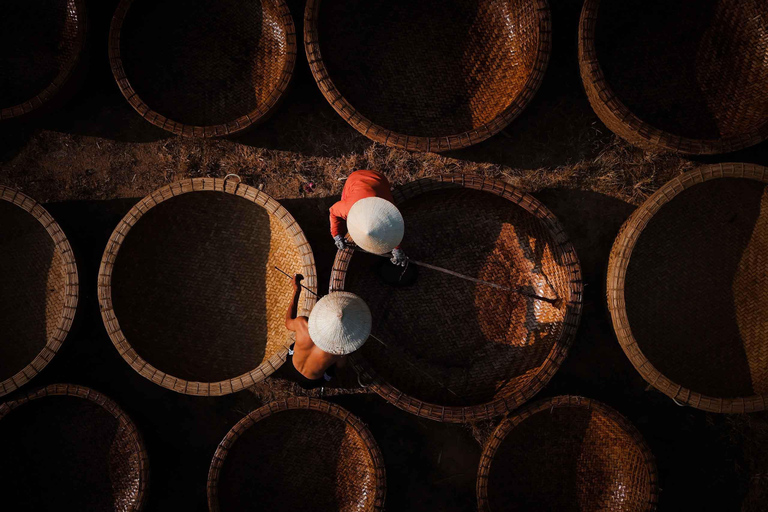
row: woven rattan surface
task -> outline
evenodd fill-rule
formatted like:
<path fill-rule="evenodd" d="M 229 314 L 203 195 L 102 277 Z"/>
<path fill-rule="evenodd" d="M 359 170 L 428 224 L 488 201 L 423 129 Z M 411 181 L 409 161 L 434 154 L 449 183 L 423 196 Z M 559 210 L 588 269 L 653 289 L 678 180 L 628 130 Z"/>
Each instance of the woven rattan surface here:
<path fill-rule="evenodd" d="M 220 136 L 240 131 L 268 116 L 278 105 L 292 77 L 296 55 L 295 29 L 289 9 L 283 0 L 162 0 L 121 0 L 112 21 L 109 43 L 109 53 L 113 74 L 123 95 L 146 120 L 166 130 L 184 136 L 205 137 Z"/>
<path fill-rule="evenodd" d="M 532 510 L 638 512 L 655 510 L 658 494 L 658 477 L 654 458 L 645 441 L 635 427 L 616 411 L 596 401 L 576 396 L 559 396 L 532 404 L 501 423 L 486 443 L 480 461 L 477 488 L 480 511 Z"/>
<path fill-rule="evenodd" d="M 747 412 L 766 409 L 768 399 L 768 222 L 768 168 L 747 164 L 717 164 L 698 168 L 668 182 L 631 215 L 622 228 L 613 246 L 608 269 L 608 303 L 616 333 L 624 351 L 645 379 L 677 402 L 713 412 Z"/>
<path fill-rule="evenodd" d="M 376 443 L 367 427 L 348 411 L 334 404 L 318 399 L 295 397 L 271 403 L 251 413 L 236 424 L 219 445 L 210 468 L 208 482 L 208 501 L 211 512 L 240 511 L 258 505 L 258 510 L 321 512 L 332 511 L 345 512 L 382 511 L 386 492 L 386 483 L 384 461 Z"/>
<path fill-rule="evenodd" d="M 551 24 L 547 0 L 465 0 L 450 2 L 435 0 L 309 0 L 306 5 L 304 34 L 305 48 L 312 72 L 322 92 L 336 111 L 356 129 L 373 140 L 390 146 L 423 151 L 442 151 L 464 147 L 482 141 L 505 128 L 529 102 L 539 87 L 549 59 L 551 44 Z"/>
<path fill-rule="evenodd" d="M 67 335 L 74 317 L 78 299 L 78 275 L 73 253 L 65 234 L 46 210 L 34 200 L 20 192 L 0 186 L 0 396 L 10 393 L 38 374 L 54 357 Z"/>
<path fill-rule="evenodd" d="M 589 99 L 596 113 L 611 130 L 632 143 L 645 148 L 663 148 L 694 154 L 730 152 L 768 139 L 768 2 L 760 0 L 586 0 L 582 13 L 579 38 L 579 56 L 582 76 Z"/>
<path fill-rule="evenodd" d="M 76 510 L 128 512 L 141 510 L 145 500 L 148 477 L 148 459 L 141 437 L 132 421 L 117 404 L 102 394 L 85 387 L 67 384 L 55 384 L 31 393 L 23 397 L 0 405 L 0 450 L 3 462 L 0 466 L 0 492 L 9 510 Z"/>
<path fill-rule="evenodd" d="M 345 289 L 364 297 L 373 314 L 373 334 L 388 346 L 371 338 L 352 358 L 364 384 L 370 384 L 377 393 L 404 410 L 439 421 L 460 422 L 491 417 L 516 408 L 536 394 L 560 367 L 576 329 L 581 312 L 582 284 L 578 258 L 555 216 L 534 198 L 502 182 L 460 175 L 414 181 L 395 190 L 395 198 L 405 219 L 406 235 L 402 247 L 411 258 L 510 288 L 562 300 L 560 307 L 421 267 L 417 281 L 410 287 L 392 287 L 379 278 L 377 267 L 384 259 L 370 255 L 340 250 L 333 268 L 331 290 Z"/>
<path fill-rule="evenodd" d="M 284 325 L 285 311 L 292 297 L 292 281 L 276 270 L 275 265 L 290 274 L 303 273 L 306 287 L 316 291 L 316 272 L 311 248 L 297 222 L 278 202 L 263 192 L 230 179 L 202 178 L 177 182 L 159 189 L 139 202 L 124 218 L 113 233 L 104 254 L 99 275 L 99 297 L 104 323 L 113 342 L 124 359 L 137 371 L 150 380 L 175 391 L 197 395 L 221 395 L 241 390 L 265 378 L 285 361 L 290 338 Z M 305 291 L 299 314 L 308 314 L 317 297 Z"/>
<path fill-rule="evenodd" d="M 84 45 L 86 32 L 85 8 L 83 0 L 3 0 L 0 11 L 0 120 L 17 117 L 37 109 L 49 101 L 71 76 L 79 60 Z"/>

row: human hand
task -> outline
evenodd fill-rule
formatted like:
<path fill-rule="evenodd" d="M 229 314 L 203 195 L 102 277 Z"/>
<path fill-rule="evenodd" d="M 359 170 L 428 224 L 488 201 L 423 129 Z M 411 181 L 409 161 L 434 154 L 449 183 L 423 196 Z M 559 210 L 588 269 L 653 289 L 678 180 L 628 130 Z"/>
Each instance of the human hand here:
<path fill-rule="evenodd" d="M 406 266 L 408 259 L 403 250 L 398 248 L 394 248 L 392 252 L 392 256 L 390 259 L 391 263 L 400 266 Z"/>
<path fill-rule="evenodd" d="M 338 250 L 343 250 L 347 248 L 347 245 L 343 237 L 339 235 L 335 235 L 337 236 L 334 236 L 334 241 L 336 246 Z"/>

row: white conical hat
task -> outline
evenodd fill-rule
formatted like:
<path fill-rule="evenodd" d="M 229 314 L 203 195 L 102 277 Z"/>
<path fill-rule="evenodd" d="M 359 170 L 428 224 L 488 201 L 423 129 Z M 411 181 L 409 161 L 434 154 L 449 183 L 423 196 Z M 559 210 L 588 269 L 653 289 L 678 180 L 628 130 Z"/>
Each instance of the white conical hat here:
<path fill-rule="evenodd" d="M 328 353 L 336 355 L 344 355 L 352 353 L 363 345 L 370 335 L 372 323 L 371 313 L 365 301 L 353 293 L 341 291 L 337 291 L 327 295 L 317 302 L 311 312 L 308 323 L 309 334 L 316 346 Z"/>
<path fill-rule="evenodd" d="M 377 197 L 368 197 L 356 201 L 350 209 L 347 219 L 347 228 L 355 244 L 366 251 L 377 254 L 383 254 L 391 251 L 401 243 L 404 235 L 404 221 L 402 215 L 395 205 L 385 199 Z"/>

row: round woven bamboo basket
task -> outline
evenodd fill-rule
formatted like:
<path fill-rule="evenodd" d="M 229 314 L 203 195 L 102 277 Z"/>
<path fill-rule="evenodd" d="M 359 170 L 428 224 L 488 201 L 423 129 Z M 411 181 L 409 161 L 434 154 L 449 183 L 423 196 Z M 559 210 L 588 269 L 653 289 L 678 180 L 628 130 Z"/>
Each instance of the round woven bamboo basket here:
<path fill-rule="evenodd" d="M 18 510 L 57 510 L 63 507 L 68 510 L 89 510 L 129 512 L 142 510 L 145 502 L 149 467 L 147 455 L 142 439 L 133 422 L 117 404 L 107 397 L 89 388 L 68 384 L 55 384 L 31 393 L 23 397 L 0 405 L 0 448 L 4 463 L 0 465 L 0 489 L 5 503 L 21 506 Z"/>
<path fill-rule="evenodd" d="M 215 452 L 208 476 L 208 503 L 210 512 L 242 510 L 257 503 L 260 509 L 272 511 L 341 512 L 361 512 L 382 511 L 386 492 L 386 480 L 384 462 L 379 449 L 368 428 L 350 412 L 334 404 L 319 399 L 296 397 L 274 402 L 248 414 L 230 430 Z"/>
<path fill-rule="evenodd" d="M 58 224 L 41 205 L 21 192 L 0 185 L 0 368 L 0 396 L 10 393 L 37 375 L 54 357 L 67 336 L 73 321 L 78 301 L 78 274 L 73 252 L 65 235 Z"/>
<path fill-rule="evenodd" d="M 656 510 L 658 494 L 658 478 L 655 460 L 647 444 L 635 427 L 616 411 L 597 401 L 575 396 L 559 396 L 529 405 L 501 423 L 488 440 L 481 456 L 477 485 L 479 508 L 481 512 L 513 510 L 561 510 L 643 512 Z"/>
<path fill-rule="evenodd" d="M 372 140 L 394 147 L 422 151 L 443 151 L 465 147 L 483 141 L 505 128 L 528 104 L 538 89 L 547 66 L 551 49 L 551 20 L 547 0 L 468 0 L 460 2 L 443 2 L 439 0 L 415 0 L 396 2 L 381 0 L 349 0 L 333 1 L 308 0 L 305 11 L 304 44 L 311 70 L 323 94 L 337 112 L 358 131 Z"/>
<path fill-rule="evenodd" d="M 84 0 L 4 0 L 0 13 L 0 111 L 0 120 L 15 118 L 40 108 L 55 96 L 72 75 L 80 60 L 86 37 L 86 16 Z"/>
<path fill-rule="evenodd" d="M 305 275 L 304 285 L 316 292 L 316 272 L 312 250 L 297 222 L 277 201 L 261 191 L 231 179 L 201 178 L 177 182 L 159 189 L 142 200 L 124 217 L 111 236 L 101 263 L 98 290 L 103 320 L 112 341 L 124 359 L 141 375 L 166 388 L 191 395 L 223 395 L 242 390 L 267 377 L 284 362 L 292 339 L 284 325 L 285 312 L 293 295 L 292 281 L 277 270 Z M 317 300 L 314 294 L 304 292 L 298 314 L 307 315 Z"/>
<path fill-rule="evenodd" d="M 420 416 L 444 422 L 463 422 L 489 418 L 516 408 L 536 394 L 552 377 L 564 359 L 578 325 L 582 303 L 582 282 L 578 258 L 556 217 L 537 200 L 505 183 L 473 176 L 452 175 L 414 181 L 395 190 L 393 195 L 404 217 L 407 230 L 402 249 L 413 259 L 435 265 L 481 280 L 562 301 L 558 306 L 421 267 L 416 282 L 408 287 L 393 287 L 381 280 L 379 270 L 384 258 L 350 250 L 338 251 L 332 274 L 331 290 L 348 290 L 361 296 L 370 307 L 374 319 L 371 339 L 350 358 L 362 381 L 395 406 Z"/>
<path fill-rule="evenodd" d="M 219 0 L 212 2 L 205 0 L 121 0 L 112 21 L 109 40 L 109 54 L 113 74 L 123 95 L 142 117 L 153 124 L 178 135 L 194 137 L 215 137 L 238 132 L 268 117 L 279 105 L 293 74 L 296 56 L 296 36 L 292 17 L 284 0 Z"/>
<path fill-rule="evenodd" d="M 608 306 L 619 342 L 634 366 L 648 382 L 677 402 L 712 412 L 741 413 L 766 409 L 768 402 L 768 258 L 768 168 L 754 165 L 730 163 L 704 166 L 675 178 L 662 187 L 631 215 L 620 230 L 610 255 L 607 283 Z"/>
<path fill-rule="evenodd" d="M 768 15 L 768 4 L 759 0 L 688 0 L 671 2 L 664 0 L 586 0 L 582 12 L 579 33 L 579 57 L 582 79 L 592 107 L 608 128 L 631 143 L 646 149 L 667 149 L 690 154 L 709 154 L 730 152 L 756 144 L 768 138 L 768 80 L 768 33 L 765 20 Z"/>

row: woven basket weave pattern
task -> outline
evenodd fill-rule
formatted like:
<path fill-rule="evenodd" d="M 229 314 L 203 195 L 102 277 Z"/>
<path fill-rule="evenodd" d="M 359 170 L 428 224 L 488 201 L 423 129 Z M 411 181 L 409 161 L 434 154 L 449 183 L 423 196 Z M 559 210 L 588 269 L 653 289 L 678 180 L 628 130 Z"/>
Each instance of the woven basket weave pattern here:
<path fill-rule="evenodd" d="M 508 510 L 573 510 L 623 512 L 643 512 L 655 510 L 658 493 L 655 460 L 646 443 L 635 427 L 615 411 L 600 403 L 580 397 L 560 396 L 530 405 L 501 423 L 486 444 L 481 457 L 477 487 L 480 512 Z"/>
<path fill-rule="evenodd" d="M 65 339 L 73 321 L 78 299 L 78 274 L 72 250 L 61 228 L 42 206 L 18 191 L 0 186 L 0 307 L 0 325 L 3 335 L 0 351 L 0 396 L 10 393 L 31 379 L 49 363 Z"/>
<path fill-rule="evenodd" d="M 82 0 L 4 0 L 0 13 L 0 88 L 0 120 L 17 117 L 39 108 L 52 98 L 70 77 L 79 61 L 85 41 L 86 28 L 85 17 L 85 6 Z"/>
<path fill-rule="evenodd" d="M 623 349 L 643 377 L 661 391 L 679 402 L 713 412 L 746 412 L 765 409 L 768 395 L 768 331 L 764 313 L 768 308 L 768 168 L 746 164 L 721 164 L 701 167 L 669 182 L 653 195 L 627 220 L 614 243 L 608 269 L 608 301 L 615 330 Z"/>
<path fill-rule="evenodd" d="M 582 78 L 592 106 L 606 125 L 618 135 L 639 146 L 650 149 L 659 147 L 694 154 L 731 152 L 758 143 L 768 137 L 768 64 L 764 56 L 768 53 L 767 5 L 759 0 L 693 0 L 676 2 L 637 0 L 589 0 L 585 3 L 580 25 L 579 52 Z M 681 30 L 681 21 L 685 20 L 685 30 Z"/>
<path fill-rule="evenodd" d="M 463 147 L 482 141 L 506 127 L 525 107 L 537 90 L 547 65 L 551 46 L 549 8 L 544 0 L 464 0 L 460 2 L 355 0 L 331 1 L 310 0 L 307 4 L 305 19 L 305 47 L 313 74 L 321 90 L 333 107 L 356 129 L 373 140 L 392 146 L 413 150 L 441 151 Z"/>
<path fill-rule="evenodd" d="M 19 399 L 0 405 L 0 429 L 4 455 L 12 458 L 17 463 L 2 465 L 0 483 L 3 495 L 11 503 L 24 503 L 28 506 L 48 510 L 65 503 L 70 507 L 82 506 L 84 510 L 113 510 L 117 512 L 141 511 L 145 500 L 148 477 L 148 459 L 141 437 L 132 421 L 112 400 L 88 388 L 66 384 L 55 384 L 31 393 Z"/>
<path fill-rule="evenodd" d="M 377 258 L 360 254 L 351 259 L 340 251 L 334 268 L 332 289 L 342 288 L 362 296 L 374 314 L 373 334 L 383 340 L 388 347 L 370 339 L 354 357 L 353 361 L 381 395 L 406 410 L 438 420 L 457 421 L 489 417 L 519 406 L 544 386 L 563 360 L 580 315 L 581 287 L 578 260 L 555 218 L 536 200 L 500 183 L 467 177 L 446 177 L 445 183 L 422 179 L 397 190 L 395 196 L 403 213 L 408 233 L 404 246 L 410 257 L 514 289 L 518 288 L 547 297 L 562 297 L 566 304 L 560 309 L 545 303 L 422 268 L 415 287 L 393 288 L 381 283 L 374 269 Z"/>
<path fill-rule="evenodd" d="M 211 512 L 241 510 L 243 503 L 257 503 L 266 510 L 285 511 L 301 510 L 312 511 L 366 512 L 383 510 L 385 491 L 385 473 L 382 456 L 368 429 L 355 417 L 343 408 L 318 399 L 291 398 L 284 401 L 274 402 L 251 413 L 238 423 L 219 445 L 210 468 L 208 484 L 208 501 Z"/>
<path fill-rule="evenodd" d="M 162 128 L 184 136 L 211 137 L 237 132 L 266 117 L 276 108 L 291 79 L 295 63 L 296 51 L 295 30 L 290 12 L 283 0 L 218 0 L 214 2 L 195 0 L 156 2 L 152 0 L 122 0 L 113 19 L 110 37 L 110 57 L 113 73 L 124 96 L 145 119 Z"/>
<path fill-rule="evenodd" d="M 293 293 L 290 280 L 272 267 L 276 266 L 289 273 L 303 273 L 308 288 L 316 290 L 316 273 L 311 248 L 295 220 L 276 200 L 251 187 L 218 179 L 197 179 L 178 182 L 157 191 L 140 202 L 117 227 L 105 252 L 99 284 L 99 294 L 104 322 L 113 341 L 123 357 L 141 374 L 166 387 L 189 394 L 227 394 L 247 387 L 271 374 L 285 359 L 290 338 L 284 326 L 284 315 Z M 317 299 L 313 294 L 305 293 L 300 314 L 308 314 Z"/>

